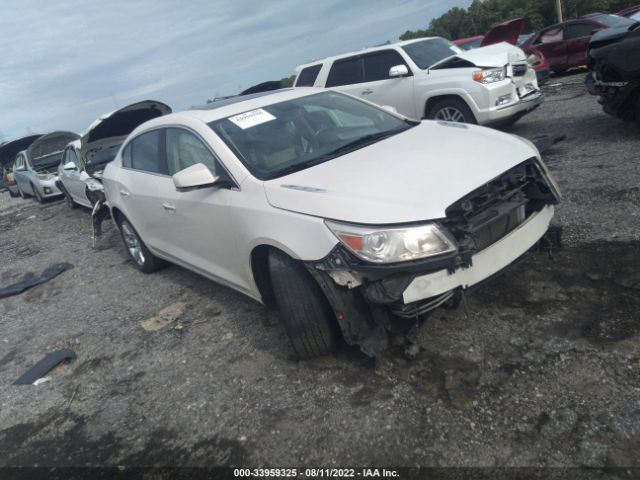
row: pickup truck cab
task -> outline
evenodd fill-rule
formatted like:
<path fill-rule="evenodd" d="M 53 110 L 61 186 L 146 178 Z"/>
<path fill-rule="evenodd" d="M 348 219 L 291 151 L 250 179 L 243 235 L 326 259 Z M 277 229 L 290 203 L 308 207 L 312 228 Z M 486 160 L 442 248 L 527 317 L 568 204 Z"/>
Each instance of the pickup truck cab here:
<path fill-rule="evenodd" d="M 310 86 L 335 89 L 381 105 L 393 107 L 401 114 L 411 118 L 422 118 L 487 125 L 512 124 L 543 101 L 534 72 L 521 49 L 505 42 L 465 52 L 449 41 L 438 37 L 430 37 L 366 49 L 362 51 L 335 56 L 297 67 L 295 87 Z"/>

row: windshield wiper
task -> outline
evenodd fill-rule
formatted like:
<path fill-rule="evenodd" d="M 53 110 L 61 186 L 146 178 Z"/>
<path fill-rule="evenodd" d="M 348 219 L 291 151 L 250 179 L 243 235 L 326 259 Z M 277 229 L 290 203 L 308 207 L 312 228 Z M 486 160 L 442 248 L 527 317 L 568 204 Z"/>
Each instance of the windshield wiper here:
<path fill-rule="evenodd" d="M 405 130 L 404 128 L 402 129 L 396 129 L 388 131 L 369 134 L 347 143 L 323 155 L 323 158 L 328 157 L 334 157 L 363 147 L 385 138 L 392 136 Z"/>
<path fill-rule="evenodd" d="M 347 143 L 325 154 L 307 161 L 291 165 L 270 175 L 267 180 L 277 178 L 292 173 L 323 163 L 336 157 L 349 152 L 363 147 L 385 138 L 392 136 L 405 130 L 412 127 L 397 129 L 369 134 Z M 409 123 L 414 126 L 421 122 Z"/>

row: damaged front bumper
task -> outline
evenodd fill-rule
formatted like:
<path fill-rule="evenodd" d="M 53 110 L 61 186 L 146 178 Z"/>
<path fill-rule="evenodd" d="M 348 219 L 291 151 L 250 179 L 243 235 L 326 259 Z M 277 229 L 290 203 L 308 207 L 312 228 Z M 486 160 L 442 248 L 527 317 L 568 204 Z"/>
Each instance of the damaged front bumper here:
<path fill-rule="evenodd" d="M 408 334 L 415 328 L 420 317 L 446 304 L 455 304 L 464 292 L 501 272 L 521 258 L 545 236 L 554 213 L 554 204 L 558 203 L 560 195 L 541 162 L 531 158 L 458 201 L 447 209 L 447 218 L 438 222 L 455 238 L 458 247 L 456 252 L 416 261 L 388 264 L 372 264 L 358 259 L 340 244 L 322 261 L 306 262 L 307 268 L 320 285 L 334 311 L 347 343 L 358 344 L 365 353 L 375 356 L 381 344 L 385 330 L 400 334 Z"/>
<path fill-rule="evenodd" d="M 640 81 L 605 82 L 599 79 L 597 72 L 593 71 L 585 77 L 585 84 L 588 91 L 591 95 L 598 96 L 598 101 L 602 107 L 604 112 L 612 116 L 625 120 L 631 121 L 636 120 L 636 101 L 637 97 L 636 92 L 640 91 Z"/>
<path fill-rule="evenodd" d="M 471 267 L 458 269 L 453 273 L 443 270 L 417 277 L 412 280 L 402 294 L 402 301 L 407 304 L 448 293 L 458 288 L 466 289 L 477 284 L 508 266 L 534 246 L 548 229 L 555 210 L 552 205 L 547 205 L 540 211 L 533 214 L 517 228 L 490 246 L 472 256 Z"/>

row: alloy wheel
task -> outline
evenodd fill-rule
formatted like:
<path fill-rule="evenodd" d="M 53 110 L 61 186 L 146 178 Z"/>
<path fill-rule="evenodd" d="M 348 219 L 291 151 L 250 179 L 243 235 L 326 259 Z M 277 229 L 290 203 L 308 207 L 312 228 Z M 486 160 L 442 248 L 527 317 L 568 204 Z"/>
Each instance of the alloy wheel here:
<path fill-rule="evenodd" d="M 438 111 L 435 115 L 434 119 L 443 121 L 464 123 L 465 119 L 464 115 L 458 108 L 451 106 L 447 106 Z"/>
<path fill-rule="evenodd" d="M 121 225 L 124 241 L 127 249 L 131 257 L 138 265 L 142 266 L 145 262 L 145 258 L 142 249 L 141 242 L 133 228 L 127 221 L 123 221 Z"/>

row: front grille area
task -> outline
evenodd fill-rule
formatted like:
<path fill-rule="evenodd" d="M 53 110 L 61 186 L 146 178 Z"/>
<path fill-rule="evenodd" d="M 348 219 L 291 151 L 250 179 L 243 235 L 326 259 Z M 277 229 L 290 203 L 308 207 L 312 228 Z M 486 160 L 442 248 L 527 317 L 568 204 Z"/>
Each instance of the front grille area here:
<path fill-rule="evenodd" d="M 527 65 L 525 64 L 513 64 L 512 67 L 513 71 L 513 75 L 517 77 L 520 77 L 525 75 L 527 71 Z"/>
<path fill-rule="evenodd" d="M 486 248 L 512 231 L 533 213 L 540 210 L 547 204 L 556 203 L 555 198 L 548 188 L 546 182 L 534 160 L 529 160 L 513 168 L 451 205 L 446 211 L 447 218 L 443 223 L 455 238 L 459 245 L 463 264 L 468 264 L 471 255 Z"/>

